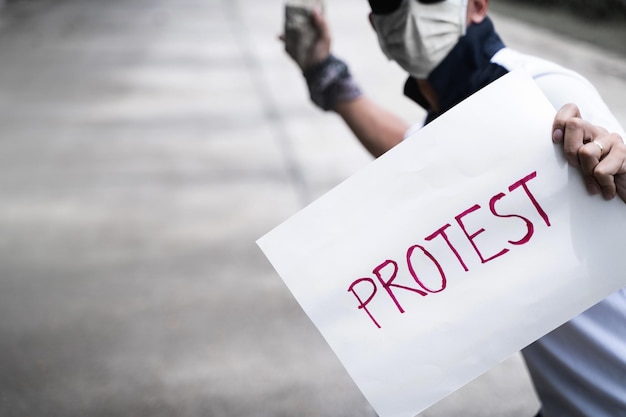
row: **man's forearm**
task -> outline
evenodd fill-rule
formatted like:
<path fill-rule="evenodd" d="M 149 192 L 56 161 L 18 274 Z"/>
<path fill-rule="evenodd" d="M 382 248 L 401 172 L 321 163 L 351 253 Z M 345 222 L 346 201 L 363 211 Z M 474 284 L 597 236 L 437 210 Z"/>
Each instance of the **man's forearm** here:
<path fill-rule="evenodd" d="M 346 63 L 330 53 L 326 58 L 307 68 L 303 71 L 307 84 L 312 102 L 325 111 L 334 111 L 341 116 L 363 145 L 374 157 L 380 156 L 401 141 L 408 127 L 406 123 L 390 112 L 363 95 L 359 86 L 353 78 Z"/>
<path fill-rule="evenodd" d="M 382 107 L 365 96 L 361 96 L 353 100 L 336 102 L 334 109 L 336 113 L 340 115 L 365 148 L 376 158 L 386 152 L 400 142 L 401 142 L 409 126 L 397 116 Z"/>

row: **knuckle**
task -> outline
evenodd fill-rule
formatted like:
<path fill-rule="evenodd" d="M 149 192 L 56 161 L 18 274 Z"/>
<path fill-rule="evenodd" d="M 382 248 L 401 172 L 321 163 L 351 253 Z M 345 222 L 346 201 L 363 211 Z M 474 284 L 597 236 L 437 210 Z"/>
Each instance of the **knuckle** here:
<path fill-rule="evenodd" d="M 584 125 L 584 121 L 580 118 L 575 117 L 571 117 L 566 120 L 564 124 L 566 128 L 566 130 L 578 130 L 583 129 Z"/>
<path fill-rule="evenodd" d="M 578 117 L 579 113 L 579 109 L 578 106 L 573 103 L 568 103 L 564 105 L 563 105 L 559 111 L 557 113 L 557 118 L 564 122 L 568 119 L 574 117 Z"/>
<path fill-rule="evenodd" d="M 607 164 L 606 164 L 601 163 L 597 164 L 593 171 L 596 178 L 609 178 L 613 176 L 613 174 Z"/>
<path fill-rule="evenodd" d="M 589 146 L 582 146 L 578 149 L 578 153 L 579 157 L 584 158 L 593 158 L 594 156 L 595 149 Z"/>

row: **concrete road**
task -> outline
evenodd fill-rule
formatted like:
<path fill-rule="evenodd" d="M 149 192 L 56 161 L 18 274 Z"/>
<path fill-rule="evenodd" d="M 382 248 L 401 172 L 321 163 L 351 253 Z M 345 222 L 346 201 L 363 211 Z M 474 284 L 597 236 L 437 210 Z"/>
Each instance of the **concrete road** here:
<path fill-rule="evenodd" d="M 0 411 L 2 417 L 207 416 L 374 416 L 369 405 L 254 243 L 257 238 L 371 161 L 336 116 L 316 110 L 308 101 L 304 82 L 276 39 L 282 23 L 281 0 L 241 0 L 23 0 L 7 9 L 0 31 Z M 423 113 L 399 94 L 405 77 L 382 57 L 368 23 L 366 1 L 344 0 L 328 4 L 336 54 L 346 58 L 368 94 L 409 120 L 420 120 Z M 494 13 L 497 28 L 511 46 L 557 60 L 579 70 L 594 81 L 622 122 L 626 123 L 626 66 L 625 59 Z M 521 360 L 517 355 L 423 413 L 423 417 L 464 416 L 531 417 L 538 407 Z"/>

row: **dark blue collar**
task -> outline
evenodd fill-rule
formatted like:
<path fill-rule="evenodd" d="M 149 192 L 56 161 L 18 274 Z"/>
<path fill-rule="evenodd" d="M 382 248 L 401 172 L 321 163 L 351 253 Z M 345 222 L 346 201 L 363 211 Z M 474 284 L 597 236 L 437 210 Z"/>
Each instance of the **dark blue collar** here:
<path fill-rule="evenodd" d="M 505 46 L 497 33 L 490 19 L 486 17 L 481 23 L 469 25 L 465 34 L 441 63 L 429 74 L 428 81 L 432 86 L 438 97 L 440 108 L 440 112 L 434 112 L 419 90 L 416 80 L 412 77 L 407 78 L 403 93 L 428 111 L 427 123 L 491 82 L 507 73 L 506 69 L 497 64 L 490 62 L 493 55 Z"/>

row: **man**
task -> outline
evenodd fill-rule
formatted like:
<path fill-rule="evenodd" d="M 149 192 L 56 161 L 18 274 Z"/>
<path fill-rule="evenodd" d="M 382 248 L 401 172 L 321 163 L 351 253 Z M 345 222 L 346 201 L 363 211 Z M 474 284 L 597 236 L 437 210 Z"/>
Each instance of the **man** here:
<path fill-rule="evenodd" d="M 526 70 L 558 111 L 553 124 L 553 142 L 562 144 L 569 163 L 579 168 L 589 192 L 611 199 L 618 195 L 626 203 L 626 147 L 622 140 L 624 132 L 593 86 L 580 75 L 550 62 L 514 51 L 504 46 L 487 14 L 489 0 L 369 0 L 372 12 L 370 19 L 384 53 L 409 73 L 403 93 L 427 110 L 426 124 L 484 86 L 512 70 Z M 542 405 L 539 417 L 609 417 L 626 416 L 626 287 L 524 349 L 523 354 Z M 377 157 L 406 137 L 409 125 L 365 96 L 352 78 L 346 64 L 331 54 L 329 30 L 321 13 L 315 12 L 312 17 L 320 35 L 305 61 L 299 62 L 308 85 L 312 101 L 324 110 L 332 110 L 341 116 L 368 151 Z"/>

